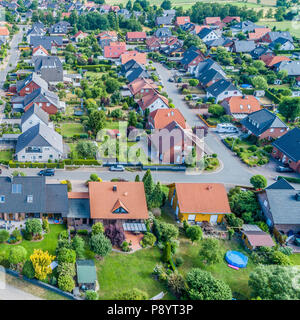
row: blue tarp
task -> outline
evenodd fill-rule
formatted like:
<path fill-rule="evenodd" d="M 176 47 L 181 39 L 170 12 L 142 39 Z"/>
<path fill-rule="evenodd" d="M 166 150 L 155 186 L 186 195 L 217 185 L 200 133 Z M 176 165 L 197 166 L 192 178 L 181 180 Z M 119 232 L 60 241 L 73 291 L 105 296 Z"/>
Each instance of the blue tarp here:
<path fill-rule="evenodd" d="M 226 255 L 225 256 L 226 261 L 231 265 L 239 268 L 243 268 L 247 266 L 248 258 L 248 257 L 241 253 L 237 251 L 227 251 Z"/>

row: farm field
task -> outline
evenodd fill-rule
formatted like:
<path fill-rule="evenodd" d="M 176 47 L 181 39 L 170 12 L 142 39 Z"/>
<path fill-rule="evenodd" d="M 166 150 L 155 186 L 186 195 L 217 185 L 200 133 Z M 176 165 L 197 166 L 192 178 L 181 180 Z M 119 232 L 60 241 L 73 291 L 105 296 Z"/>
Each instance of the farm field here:
<path fill-rule="evenodd" d="M 263 19 L 256 23 L 259 25 L 265 25 L 271 28 L 272 28 L 275 26 L 277 30 L 285 31 L 289 31 L 292 35 L 299 38 L 300 36 L 300 22 L 297 22 L 295 25 L 293 21 L 277 21 L 263 20 Z"/>

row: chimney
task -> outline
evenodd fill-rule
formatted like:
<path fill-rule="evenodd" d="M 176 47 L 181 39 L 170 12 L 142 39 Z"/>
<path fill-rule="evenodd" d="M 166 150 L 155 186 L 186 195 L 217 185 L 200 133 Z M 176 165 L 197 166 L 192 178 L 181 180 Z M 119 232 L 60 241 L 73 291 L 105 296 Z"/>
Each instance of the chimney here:
<path fill-rule="evenodd" d="M 211 190 L 212 188 L 212 186 L 208 185 L 207 188 L 207 190 Z"/>
<path fill-rule="evenodd" d="M 116 192 L 117 190 L 117 186 L 115 184 L 113 187 L 113 191 Z"/>

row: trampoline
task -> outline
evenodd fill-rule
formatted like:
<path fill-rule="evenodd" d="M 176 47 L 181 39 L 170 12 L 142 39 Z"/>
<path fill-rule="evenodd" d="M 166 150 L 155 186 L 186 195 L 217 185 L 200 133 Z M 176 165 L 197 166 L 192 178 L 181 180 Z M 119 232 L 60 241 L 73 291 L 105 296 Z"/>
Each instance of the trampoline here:
<path fill-rule="evenodd" d="M 226 255 L 225 256 L 226 261 L 232 266 L 239 268 L 245 268 L 247 265 L 248 261 L 248 257 L 241 253 L 242 252 L 234 251 L 227 251 Z"/>

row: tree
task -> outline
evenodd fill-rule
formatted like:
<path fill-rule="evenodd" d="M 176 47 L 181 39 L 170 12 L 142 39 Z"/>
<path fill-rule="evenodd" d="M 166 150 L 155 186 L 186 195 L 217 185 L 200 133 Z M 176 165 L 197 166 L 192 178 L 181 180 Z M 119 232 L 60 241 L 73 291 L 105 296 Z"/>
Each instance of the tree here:
<path fill-rule="evenodd" d="M 199 84 L 199 80 L 197 79 L 190 79 L 189 81 L 189 85 L 193 87 L 195 87 Z"/>
<path fill-rule="evenodd" d="M 143 180 L 147 202 L 148 204 L 149 199 L 152 194 L 154 186 L 154 184 L 152 176 L 150 169 L 148 169 L 143 177 L 142 182 Z"/>
<path fill-rule="evenodd" d="M 89 119 L 87 125 L 94 133 L 95 134 L 96 134 L 105 127 L 106 123 L 106 115 L 104 111 L 103 110 L 97 111 L 99 110 L 93 110 L 89 116 Z"/>
<path fill-rule="evenodd" d="M 35 275 L 35 271 L 32 263 L 30 260 L 27 260 L 24 264 L 22 271 L 22 275 L 23 275 L 29 279 L 33 279 Z"/>
<path fill-rule="evenodd" d="M 9 232 L 5 230 L 0 230 L 0 243 L 6 242 L 9 238 Z"/>
<path fill-rule="evenodd" d="M 257 89 L 265 90 L 268 89 L 268 84 L 266 80 L 263 76 L 256 76 L 252 78 L 252 82 L 253 86 Z"/>
<path fill-rule="evenodd" d="M 72 240 L 72 247 L 73 249 L 76 253 L 76 258 L 79 259 L 84 257 L 84 253 L 85 249 L 84 250 L 85 244 L 84 239 L 78 235 L 76 235 Z"/>
<path fill-rule="evenodd" d="M 141 240 L 141 244 L 143 248 L 148 247 L 153 247 L 157 239 L 156 238 L 154 234 L 150 232 L 146 232 L 144 235 L 143 239 Z"/>
<path fill-rule="evenodd" d="M 163 198 L 163 191 L 162 193 L 160 182 L 157 182 L 157 183 L 154 188 L 152 193 L 151 194 L 149 198 L 149 207 L 152 208 L 158 208 L 162 206 Z"/>
<path fill-rule="evenodd" d="M 58 286 L 62 291 L 71 292 L 75 287 L 75 282 L 73 278 L 71 276 L 67 275 L 60 275 L 58 278 Z"/>
<path fill-rule="evenodd" d="M 42 230 L 42 225 L 39 219 L 35 218 L 31 219 L 28 219 L 25 223 L 25 228 L 26 232 L 31 234 L 32 235 L 41 234 L 43 229 Z"/>
<path fill-rule="evenodd" d="M 22 246 L 16 246 L 9 249 L 8 260 L 9 261 L 11 265 L 15 266 L 25 261 L 27 256 L 27 250 Z"/>
<path fill-rule="evenodd" d="M 267 180 L 264 176 L 260 175 L 255 175 L 251 177 L 250 182 L 256 190 L 257 189 L 264 189 L 267 185 Z"/>
<path fill-rule="evenodd" d="M 248 284 L 252 291 L 252 296 L 255 298 L 259 297 L 264 300 L 297 300 L 300 298 L 300 294 L 299 289 L 294 288 L 293 283 L 294 276 L 293 270 L 282 266 L 272 265 L 260 265 L 253 270 L 250 274 Z"/>
<path fill-rule="evenodd" d="M 58 262 L 61 263 L 75 263 L 76 261 L 76 253 L 73 249 L 69 249 L 64 247 L 60 249 L 58 253 Z"/>
<path fill-rule="evenodd" d="M 300 116 L 300 98 L 298 97 L 285 97 L 279 104 L 278 109 L 279 113 L 283 115 L 285 118 L 287 122 L 292 121 L 293 121 L 298 117 Z"/>
<path fill-rule="evenodd" d="M 185 291 L 186 289 L 185 281 L 183 277 L 180 273 L 176 272 L 174 272 L 170 274 L 167 280 L 168 286 L 171 290 L 176 296 L 176 297 L 180 298 Z"/>
<path fill-rule="evenodd" d="M 109 226 L 105 228 L 105 236 L 109 239 L 110 239 L 111 244 L 116 246 L 121 247 L 122 244 L 125 240 L 125 235 L 123 229 L 116 224 L 110 224 Z"/>
<path fill-rule="evenodd" d="M 192 242 L 201 240 L 203 235 L 202 230 L 200 226 L 194 225 L 195 226 L 188 227 L 186 230 L 186 235 Z"/>
<path fill-rule="evenodd" d="M 92 290 L 87 290 L 85 294 L 86 294 L 86 300 L 98 300 L 98 293 Z"/>
<path fill-rule="evenodd" d="M 164 0 L 161 5 L 161 8 L 165 10 L 170 10 L 171 8 L 172 3 L 171 2 L 170 0 Z"/>
<path fill-rule="evenodd" d="M 282 252 L 278 251 L 274 251 L 272 257 L 272 262 L 277 265 L 287 266 L 292 264 L 292 263 L 288 256 Z"/>
<path fill-rule="evenodd" d="M 40 249 L 34 249 L 34 253 L 30 256 L 30 260 L 32 263 L 33 267 L 35 271 L 35 277 L 39 280 L 44 280 L 47 276 L 47 275 L 52 273 L 52 269 L 51 269 L 50 265 L 55 258 L 55 256 L 50 255 L 47 251 L 43 251 Z"/>
<path fill-rule="evenodd" d="M 104 232 L 104 227 L 102 223 L 100 222 L 95 223 L 92 227 L 92 235 L 99 234 L 99 233 L 103 234 Z"/>
<path fill-rule="evenodd" d="M 135 111 L 130 111 L 128 114 L 128 126 L 131 126 L 136 127 L 137 123 L 137 116 Z"/>
<path fill-rule="evenodd" d="M 214 104 L 210 106 L 209 105 L 208 112 L 217 117 L 219 117 L 225 114 L 225 110 L 223 106 L 216 104 Z"/>
<path fill-rule="evenodd" d="M 171 256 L 171 246 L 169 242 L 166 242 L 165 246 L 164 246 L 162 258 L 163 262 L 168 263 L 170 262 Z"/>
<path fill-rule="evenodd" d="M 89 141 L 80 141 L 76 146 L 76 150 L 80 158 L 85 159 L 95 159 L 95 158 L 97 151 L 97 147 L 93 142 Z"/>
<path fill-rule="evenodd" d="M 208 238 L 201 241 L 200 250 L 199 254 L 201 259 L 206 261 L 207 264 L 212 264 L 220 262 L 222 258 L 222 255 L 219 243 L 220 242 L 216 239 L 212 238 Z"/>
<path fill-rule="evenodd" d="M 98 255 L 98 256 L 103 257 L 110 253 L 112 249 L 112 246 L 110 241 L 104 234 L 98 233 L 100 234 L 93 235 L 91 236 L 90 241 L 90 246 L 92 251 Z"/>
<path fill-rule="evenodd" d="M 131 288 L 133 289 L 129 289 L 116 294 L 115 293 L 114 299 L 117 300 L 148 300 L 149 298 L 148 294 L 147 293 L 136 288 Z"/>
<path fill-rule="evenodd" d="M 105 83 L 106 87 L 107 94 L 108 93 L 113 93 L 117 91 L 119 91 L 120 87 L 120 85 L 119 81 L 113 78 L 108 78 L 110 79 L 107 79 Z"/>
<path fill-rule="evenodd" d="M 186 277 L 186 281 L 188 286 L 188 294 L 190 299 L 195 300 L 232 300 L 232 293 L 230 288 L 224 281 L 214 278 L 211 273 L 200 269 L 201 268 L 195 268 L 188 272 Z"/>

